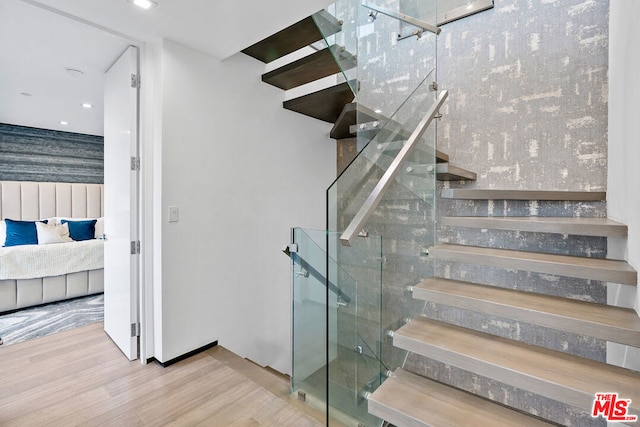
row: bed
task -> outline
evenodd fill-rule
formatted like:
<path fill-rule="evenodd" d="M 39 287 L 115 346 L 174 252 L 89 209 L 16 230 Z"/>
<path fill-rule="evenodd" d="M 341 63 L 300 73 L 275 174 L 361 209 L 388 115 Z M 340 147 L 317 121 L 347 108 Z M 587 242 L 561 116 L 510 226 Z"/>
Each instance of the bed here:
<path fill-rule="evenodd" d="M 0 247 L 0 313 L 37 305 L 99 293 L 104 291 L 103 241 L 99 238 L 103 232 L 102 225 L 104 191 L 102 184 L 57 183 L 0 181 L 0 237 L 6 232 L 7 223 L 19 221 L 36 221 L 45 220 L 49 226 L 69 222 L 66 228 L 94 221 L 95 234 L 91 240 L 52 244 L 33 244 L 8 247 Z"/>

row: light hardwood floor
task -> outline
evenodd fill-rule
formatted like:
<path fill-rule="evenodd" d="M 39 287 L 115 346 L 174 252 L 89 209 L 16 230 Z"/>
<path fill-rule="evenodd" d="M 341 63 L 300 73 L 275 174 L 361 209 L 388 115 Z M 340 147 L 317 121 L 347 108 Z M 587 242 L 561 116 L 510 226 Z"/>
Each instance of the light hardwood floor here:
<path fill-rule="evenodd" d="M 104 333 L 102 322 L 73 330 L 6 347 L 0 346 L 0 426 L 165 426 L 324 426 L 324 414 L 314 410 L 290 395 L 288 378 L 261 368 L 221 347 L 217 347 L 165 368 L 153 363 L 143 366 L 139 361 L 129 362 Z"/>

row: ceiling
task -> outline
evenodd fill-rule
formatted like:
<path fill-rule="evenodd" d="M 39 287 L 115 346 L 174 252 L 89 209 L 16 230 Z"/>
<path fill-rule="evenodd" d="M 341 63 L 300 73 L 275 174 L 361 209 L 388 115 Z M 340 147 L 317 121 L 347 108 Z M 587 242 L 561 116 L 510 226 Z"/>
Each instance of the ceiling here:
<path fill-rule="evenodd" d="M 103 135 L 103 91 L 104 73 L 129 44 L 157 41 L 166 38 L 221 60 L 332 3 L 326 0 L 215 0 L 157 0 L 157 6 L 147 11 L 135 7 L 126 0 L 0 0 L 0 122 L 96 135 Z M 79 77 L 67 73 L 67 68 L 80 70 L 84 73 Z M 86 101 L 94 105 L 88 110 L 80 105 Z M 67 121 L 69 125 L 61 125 L 59 121 Z"/>

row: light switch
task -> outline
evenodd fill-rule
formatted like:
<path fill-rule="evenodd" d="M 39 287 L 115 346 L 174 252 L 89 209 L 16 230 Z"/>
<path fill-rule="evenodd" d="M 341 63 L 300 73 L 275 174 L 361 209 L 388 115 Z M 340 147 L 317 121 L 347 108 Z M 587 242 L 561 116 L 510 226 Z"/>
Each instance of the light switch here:
<path fill-rule="evenodd" d="M 169 206 L 169 222 L 178 222 L 179 220 L 179 208 L 176 206 Z"/>

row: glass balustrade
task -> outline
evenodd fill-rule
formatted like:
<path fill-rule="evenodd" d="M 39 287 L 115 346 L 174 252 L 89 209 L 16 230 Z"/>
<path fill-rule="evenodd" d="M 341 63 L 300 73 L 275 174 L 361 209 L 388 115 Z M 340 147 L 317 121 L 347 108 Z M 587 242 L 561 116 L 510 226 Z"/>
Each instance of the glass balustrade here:
<path fill-rule="evenodd" d="M 432 107 L 438 95 L 436 80 L 436 35 L 424 28 L 434 29 L 436 22 L 437 6 L 435 1 L 363 1 L 342 0 L 326 9 L 342 24 L 338 33 L 327 30 L 325 40 L 343 70 L 337 79 L 349 81 L 356 96 L 355 118 L 350 126 L 358 146 L 358 155 L 327 190 L 327 231 L 295 230 L 294 242 L 298 243 L 298 253 L 292 256 L 294 268 L 294 364 L 292 382 L 294 391 L 305 390 L 309 402 L 310 389 L 328 413 L 329 425 L 380 426 L 382 421 L 368 414 L 366 397 L 384 381 L 389 371 L 403 365 L 406 353 L 394 347 L 388 331 L 394 331 L 422 310 L 423 304 L 413 300 L 408 289 L 434 273 L 427 250 L 435 241 L 436 126 L 434 121 L 418 139 L 363 228 L 361 235 L 345 247 L 340 241 L 341 236 L 390 167 L 395 167 L 394 160 Z M 315 271 L 325 274 L 313 274 L 303 267 L 312 258 Z M 318 15 L 314 18 L 321 31 L 327 18 Z M 409 16 L 425 22 L 425 26 L 417 26 Z M 316 356 L 324 350 L 324 358 Z"/>
<path fill-rule="evenodd" d="M 374 321 L 379 318 L 379 304 L 364 300 L 360 288 L 381 287 L 381 240 L 378 235 L 360 239 L 351 249 L 350 259 L 344 259 L 341 265 L 327 255 L 327 245 L 339 245 L 337 233 L 328 233 L 324 230 L 314 230 L 294 228 L 292 234 L 293 250 L 291 254 L 293 276 L 292 285 L 292 319 L 293 341 L 292 389 L 294 393 L 301 392 L 309 404 L 323 410 L 326 408 L 327 381 L 331 390 L 341 390 L 341 398 L 336 407 L 353 418 L 351 412 L 363 399 L 355 393 L 364 385 L 357 382 L 366 376 L 368 381 L 381 371 L 375 360 L 376 351 L 369 348 L 357 334 L 363 332 L 363 310 L 374 311 L 369 317 Z M 338 334 L 338 316 L 346 316 L 359 323 L 348 333 Z M 361 374 L 357 375 L 351 369 L 357 365 Z M 365 404 L 363 416 L 367 416 Z M 374 324 L 373 330 L 380 329 Z"/>

